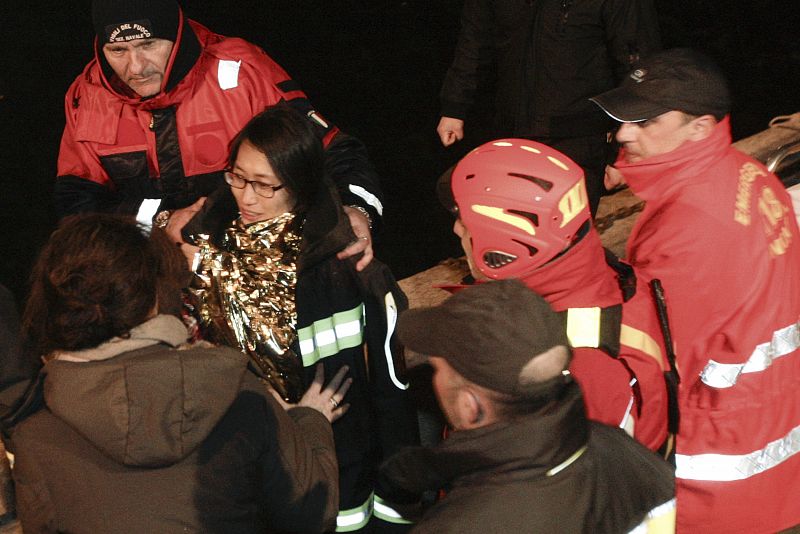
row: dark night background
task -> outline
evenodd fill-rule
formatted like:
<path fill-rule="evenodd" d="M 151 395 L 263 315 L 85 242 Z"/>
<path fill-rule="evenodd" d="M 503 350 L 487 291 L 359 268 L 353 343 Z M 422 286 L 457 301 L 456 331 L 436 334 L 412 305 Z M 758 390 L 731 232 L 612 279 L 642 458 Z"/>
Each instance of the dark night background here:
<path fill-rule="evenodd" d="M 467 123 L 468 138 L 451 150 L 442 149 L 435 133 L 438 116 L 438 92 L 456 41 L 462 0 L 284 0 L 240 1 L 180 0 L 187 14 L 221 34 L 243 37 L 261 46 L 299 82 L 325 117 L 364 141 L 380 174 L 387 199 L 385 217 L 386 226 L 378 244 L 378 256 L 392 267 L 400 279 L 458 253 L 458 244 L 449 232 L 452 222 L 431 193 L 434 179 L 479 139 L 482 112 Z M 0 281 L 22 298 L 33 257 L 55 224 L 51 196 L 59 140 L 63 126 L 63 92 L 91 58 L 90 0 L 59 2 L 51 0 L 2 0 L 0 7 L 0 221 L 2 227 Z M 735 140 L 765 129 L 771 117 L 800 111 L 800 48 L 796 47 L 800 21 L 793 1 L 656 0 L 665 47 L 691 46 L 706 52 L 719 62 L 730 78 L 735 102 L 732 117 Z"/>

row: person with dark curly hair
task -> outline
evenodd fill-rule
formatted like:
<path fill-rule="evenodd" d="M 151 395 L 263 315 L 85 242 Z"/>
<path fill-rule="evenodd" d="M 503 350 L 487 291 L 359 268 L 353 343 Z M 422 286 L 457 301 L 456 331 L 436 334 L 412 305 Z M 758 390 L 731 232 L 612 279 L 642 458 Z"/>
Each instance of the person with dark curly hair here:
<path fill-rule="evenodd" d="M 348 409 L 328 402 L 331 397 L 344 397 L 350 383 L 341 371 L 323 388 L 321 369 L 297 406 L 282 408 L 276 396 L 248 370 L 248 360 L 239 351 L 225 347 L 188 345 L 186 327 L 176 316 L 159 313 L 160 293 L 174 291 L 174 281 L 185 266 L 175 246 L 157 229 L 149 236 L 131 218 L 93 213 L 66 218 L 47 242 L 34 269 L 30 297 L 23 315 L 23 340 L 45 363 L 40 377 L 44 408 L 15 426 L 12 437 L 16 461 L 14 472 L 20 521 L 25 532 L 262 532 L 266 530 L 320 532 L 331 527 L 338 505 L 338 477 L 330 424 Z"/>

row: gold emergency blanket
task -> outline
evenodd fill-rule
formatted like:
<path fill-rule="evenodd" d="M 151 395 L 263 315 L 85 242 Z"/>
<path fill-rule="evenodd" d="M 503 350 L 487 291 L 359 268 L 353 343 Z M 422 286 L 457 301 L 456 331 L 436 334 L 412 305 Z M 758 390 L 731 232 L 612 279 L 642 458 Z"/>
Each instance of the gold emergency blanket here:
<path fill-rule="evenodd" d="M 296 325 L 297 318 L 295 304 L 296 266 L 301 240 L 299 228 L 293 228 L 294 213 L 287 213 L 274 218 L 245 226 L 239 218 L 226 230 L 221 249 L 210 242 L 207 235 L 196 236 L 200 249 L 195 258 L 193 269 L 195 275 L 190 292 L 206 338 L 217 343 L 240 347 L 250 357 L 267 380 L 286 401 L 296 402 L 302 394 L 302 363 L 291 347 L 297 338 Z"/>

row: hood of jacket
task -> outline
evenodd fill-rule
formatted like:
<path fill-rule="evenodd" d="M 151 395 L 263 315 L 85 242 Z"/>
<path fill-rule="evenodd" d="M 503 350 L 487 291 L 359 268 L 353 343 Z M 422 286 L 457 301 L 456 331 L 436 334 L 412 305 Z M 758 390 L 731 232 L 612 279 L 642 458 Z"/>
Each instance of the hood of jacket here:
<path fill-rule="evenodd" d="M 213 33 L 203 26 L 186 18 L 181 9 L 176 38 L 165 70 L 162 90 L 156 95 L 144 98 L 139 96 L 119 80 L 103 54 L 101 42 L 96 38 L 94 43 L 95 61 L 88 65 L 86 72 L 90 73 L 94 64 L 99 65 L 100 82 L 105 89 L 113 93 L 120 99 L 131 105 L 142 105 L 148 109 L 159 109 L 167 107 L 182 99 L 181 93 L 191 87 L 192 69 L 201 57 L 203 49 L 220 40 L 221 36 Z"/>
<path fill-rule="evenodd" d="M 542 296 L 557 311 L 563 311 L 569 308 L 594 307 L 606 307 L 622 303 L 623 299 L 616 272 L 607 263 L 605 253 L 597 232 L 593 225 L 586 235 L 561 256 L 538 268 L 529 275 L 520 279 L 525 285 Z"/>
<path fill-rule="evenodd" d="M 238 394 L 246 373 L 247 359 L 234 349 L 182 347 L 188 336 L 183 323 L 173 316 L 160 315 L 131 330 L 129 337 L 112 339 L 93 349 L 58 353 L 44 367 L 44 399 L 49 410 L 113 460 L 128 466 L 153 467 L 171 465 L 189 455 L 209 434 L 226 412 Z"/>

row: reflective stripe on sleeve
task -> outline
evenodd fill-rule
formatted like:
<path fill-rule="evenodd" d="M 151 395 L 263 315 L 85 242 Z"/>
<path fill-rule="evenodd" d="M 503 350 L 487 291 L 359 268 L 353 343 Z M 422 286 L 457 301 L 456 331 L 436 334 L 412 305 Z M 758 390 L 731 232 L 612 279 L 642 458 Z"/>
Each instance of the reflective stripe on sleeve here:
<path fill-rule="evenodd" d="M 298 330 L 298 336 L 303 365 L 308 367 L 313 365 L 323 358 L 336 354 L 343 349 L 355 347 L 363 343 L 364 309 L 363 303 L 350 310 L 336 313 L 328 318 L 317 320 L 313 324 Z"/>
<path fill-rule="evenodd" d="M 800 451 L 800 426 L 797 426 L 783 437 L 769 443 L 764 448 L 742 455 L 705 454 L 691 455 L 676 454 L 676 478 L 690 480 L 723 482 L 728 481 L 742 480 L 776 467 Z"/>
<path fill-rule="evenodd" d="M 136 216 L 136 222 L 146 228 L 148 233 L 152 227 L 152 220 L 155 215 L 157 210 L 161 203 L 161 199 L 143 199 L 142 203 L 141 203 Z"/>
<path fill-rule="evenodd" d="M 368 191 L 364 188 L 360 186 L 350 184 L 348 187 L 351 193 L 352 193 L 363 199 L 366 203 L 375 208 L 378 214 L 382 216 L 383 212 L 383 206 L 379 199 L 374 195 Z"/>
<path fill-rule="evenodd" d="M 636 349 L 652 357 L 658 362 L 661 369 L 665 369 L 662 352 L 659 345 L 654 338 L 645 332 L 622 323 L 620 330 L 620 344 Z"/>
<path fill-rule="evenodd" d="M 700 375 L 702 382 L 713 388 L 726 388 L 733 387 L 741 374 L 760 372 L 770 367 L 775 359 L 791 353 L 800 348 L 800 327 L 796 323 L 774 332 L 770 341 L 758 345 L 745 363 L 741 364 L 725 364 L 710 360 Z"/>
<path fill-rule="evenodd" d="M 388 292 L 385 297 L 385 303 L 387 327 L 384 343 L 384 353 L 389 374 L 391 381 L 398 389 L 407 390 L 409 386 L 401 382 L 396 376 L 393 355 L 391 349 L 391 338 L 395 330 L 398 315 L 397 308 L 392 292 Z"/>
<path fill-rule="evenodd" d="M 379 496 L 375 494 L 374 499 L 374 504 L 373 513 L 376 518 L 388 522 L 398 524 L 411 524 L 411 522 L 403 518 L 401 514 L 394 509 L 385 501 Z"/>
<path fill-rule="evenodd" d="M 656 507 L 650 511 L 642 522 L 629 533 L 631 534 L 670 534 L 675 532 L 676 526 L 676 499 L 672 499 Z"/>
<path fill-rule="evenodd" d="M 362 505 L 346 510 L 340 510 L 337 516 L 337 523 L 336 532 L 349 532 L 361 529 L 366 526 L 372 514 L 373 494 L 370 494 L 366 501 Z"/>

